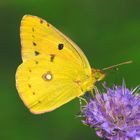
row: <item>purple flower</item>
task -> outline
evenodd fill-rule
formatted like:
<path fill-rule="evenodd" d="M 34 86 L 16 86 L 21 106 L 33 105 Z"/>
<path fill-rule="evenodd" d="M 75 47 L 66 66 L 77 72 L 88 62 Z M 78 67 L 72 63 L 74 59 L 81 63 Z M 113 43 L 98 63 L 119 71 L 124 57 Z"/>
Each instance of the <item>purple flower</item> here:
<path fill-rule="evenodd" d="M 91 99 L 87 105 L 83 107 L 82 111 L 82 115 L 83 119 L 82 122 L 87 125 L 88 125 L 93 128 L 96 128 L 96 133 L 99 137 L 104 138 L 110 140 L 140 140 L 140 94 L 138 94 L 136 90 L 139 88 L 136 88 L 132 90 L 131 90 L 127 88 L 126 87 L 124 83 L 122 86 L 115 86 L 111 89 L 106 87 L 106 92 L 100 94 L 98 90 L 96 90 L 95 98 Z"/>

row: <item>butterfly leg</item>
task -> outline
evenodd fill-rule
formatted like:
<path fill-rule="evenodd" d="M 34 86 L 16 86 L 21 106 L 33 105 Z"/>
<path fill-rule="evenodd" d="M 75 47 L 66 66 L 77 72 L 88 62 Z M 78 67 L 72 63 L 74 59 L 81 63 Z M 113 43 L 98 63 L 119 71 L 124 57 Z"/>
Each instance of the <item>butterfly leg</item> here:
<path fill-rule="evenodd" d="M 95 96 L 93 90 L 93 89 L 89 92 L 91 92 L 91 95 L 94 99 Z"/>
<path fill-rule="evenodd" d="M 88 103 L 85 98 L 81 97 L 78 97 L 80 105 L 80 111 L 82 111 L 83 105 L 83 101 L 87 106 Z"/>

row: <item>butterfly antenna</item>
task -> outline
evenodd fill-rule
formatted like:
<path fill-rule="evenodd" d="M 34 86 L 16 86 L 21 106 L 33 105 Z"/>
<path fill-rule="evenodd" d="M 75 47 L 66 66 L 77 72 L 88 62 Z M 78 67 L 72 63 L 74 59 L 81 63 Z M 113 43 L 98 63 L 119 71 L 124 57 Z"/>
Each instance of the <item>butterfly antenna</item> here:
<path fill-rule="evenodd" d="M 119 66 L 129 64 L 133 62 L 134 61 L 131 60 L 124 62 L 114 65 L 101 69 L 104 71 L 105 70 L 109 70 L 115 68 L 117 68 Z"/>

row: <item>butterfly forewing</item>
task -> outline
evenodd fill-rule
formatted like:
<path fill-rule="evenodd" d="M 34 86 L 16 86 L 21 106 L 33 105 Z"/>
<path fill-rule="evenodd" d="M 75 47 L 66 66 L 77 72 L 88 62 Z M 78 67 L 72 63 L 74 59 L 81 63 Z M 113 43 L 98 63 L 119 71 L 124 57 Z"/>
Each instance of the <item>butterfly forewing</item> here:
<path fill-rule="evenodd" d="M 43 54 L 51 54 L 58 55 L 75 63 L 82 65 L 85 69 L 85 70 L 89 71 L 90 67 L 86 57 L 79 47 L 67 37 L 54 27 L 50 24 L 44 20 L 38 17 L 29 15 L 25 15 L 22 20 L 21 23 L 20 34 L 21 38 L 22 50 L 22 57 L 23 61 L 24 61 L 38 55 Z"/>

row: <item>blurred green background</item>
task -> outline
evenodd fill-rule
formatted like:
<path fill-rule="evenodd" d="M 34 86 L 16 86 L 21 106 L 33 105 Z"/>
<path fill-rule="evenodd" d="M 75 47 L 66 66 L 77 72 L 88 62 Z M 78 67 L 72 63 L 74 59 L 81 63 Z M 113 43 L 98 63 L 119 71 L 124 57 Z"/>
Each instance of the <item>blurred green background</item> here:
<path fill-rule="evenodd" d="M 17 66 L 21 63 L 19 30 L 20 20 L 24 14 L 31 14 L 39 16 L 45 19 L 59 29 L 77 43 L 82 48 L 93 67 L 102 68 L 128 60 L 133 60 L 132 64 L 121 66 L 118 71 L 108 71 L 106 80 L 110 86 L 114 83 L 121 84 L 123 78 L 124 78 L 128 87 L 132 88 L 140 84 L 139 74 L 140 70 L 140 0 L 107 0 L 109 1 L 101 0 L 28 0 L 0 0 L 0 45 L 1 51 L 0 60 L 1 64 L 0 71 L 1 75 L 0 80 L 0 111 L 1 109 L 0 118 L 0 140 L 73 140 L 86 140 L 99 140 L 95 134 L 94 130 L 82 124 L 79 118 L 76 118 L 76 115 L 79 111 L 79 103 L 77 99 L 52 112 L 41 115 L 34 115 L 29 112 L 23 104 L 18 95 L 15 86 L 15 74 Z"/>

